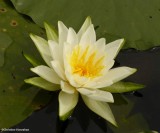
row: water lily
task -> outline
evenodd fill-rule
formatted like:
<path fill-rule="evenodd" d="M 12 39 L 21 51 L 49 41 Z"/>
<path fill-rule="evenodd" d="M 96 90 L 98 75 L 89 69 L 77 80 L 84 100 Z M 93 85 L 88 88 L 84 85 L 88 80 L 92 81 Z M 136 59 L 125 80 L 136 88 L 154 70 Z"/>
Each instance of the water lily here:
<path fill-rule="evenodd" d="M 67 28 L 60 20 L 58 23 L 58 37 L 54 30 L 49 25 L 45 23 L 45 28 L 47 33 L 48 41 L 38 36 L 31 34 L 30 36 L 40 53 L 47 65 L 40 65 L 30 69 L 30 70 L 40 76 L 24 80 L 26 82 L 35 85 L 47 90 L 51 91 L 60 90 L 59 97 L 59 113 L 60 119 L 65 120 L 70 114 L 72 112 L 78 101 L 79 93 L 87 107 L 111 123 L 116 125 L 116 122 L 108 103 L 113 103 L 114 99 L 110 91 L 101 89 L 109 86 L 125 78 L 134 73 L 136 69 L 124 66 L 122 67 L 112 68 L 114 64 L 114 60 L 124 43 L 124 39 L 119 39 L 106 45 L 105 38 L 96 39 L 96 35 L 94 27 L 89 16 L 84 23 L 77 34 L 73 28 Z M 59 87 L 55 86 L 55 84 L 61 85 Z"/>

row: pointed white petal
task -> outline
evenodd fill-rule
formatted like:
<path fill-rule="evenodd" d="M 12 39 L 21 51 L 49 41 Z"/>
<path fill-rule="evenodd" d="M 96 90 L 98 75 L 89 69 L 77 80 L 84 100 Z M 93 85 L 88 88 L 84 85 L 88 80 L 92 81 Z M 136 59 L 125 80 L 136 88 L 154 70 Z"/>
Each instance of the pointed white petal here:
<path fill-rule="evenodd" d="M 48 66 L 51 66 L 50 62 L 52 59 L 51 55 L 47 41 L 40 37 L 32 34 L 30 34 L 31 39 L 32 39 L 36 46 L 42 57 Z"/>
<path fill-rule="evenodd" d="M 85 103 L 88 107 L 88 108 L 97 114 L 111 123 L 116 126 L 117 126 L 117 124 L 110 108 L 108 104 L 107 103 L 94 100 L 86 96 L 82 95 L 82 97 Z"/>
<path fill-rule="evenodd" d="M 99 59 L 106 54 L 105 49 L 105 43 L 106 45 L 105 40 L 106 39 L 102 38 L 98 40 L 95 42 L 95 48 L 97 53 L 96 54 L 96 59 L 98 60 Z"/>
<path fill-rule="evenodd" d="M 59 53 L 57 52 L 59 49 L 59 44 L 56 42 L 52 40 L 48 40 L 49 47 L 51 55 L 54 60 L 58 60 L 59 58 Z"/>
<path fill-rule="evenodd" d="M 68 28 L 62 23 L 64 22 L 59 21 L 58 23 L 58 27 L 59 39 L 59 44 L 61 45 L 67 40 Z"/>
<path fill-rule="evenodd" d="M 136 72 L 136 69 L 127 67 L 117 67 L 119 68 L 115 68 L 110 70 L 102 77 L 97 81 L 98 83 L 99 84 L 95 85 L 97 88 L 101 88 L 109 86 L 116 82 L 117 82 L 123 79 Z M 112 84 L 107 84 L 110 82 Z"/>
<path fill-rule="evenodd" d="M 114 83 L 110 80 L 106 80 L 103 78 L 98 78 L 94 80 L 90 82 L 89 82 L 83 86 L 83 87 L 95 89 L 99 88 L 103 88 L 100 86 L 106 86 L 104 87 L 112 85 Z M 105 81 L 104 82 L 104 80 L 105 80 Z"/>
<path fill-rule="evenodd" d="M 64 69 L 59 62 L 60 61 L 55 60 L 50 62 L 52 63 L 51 64 L 58 76 L 62 79 L 66 81 L 67 80 L 64 72 Z"/>
<path fill-rule="evenodd" d="M 104 50 L 106 42 L 105 38 L 99 38 L 101 39 L 97 40 L 95 44 L 98 49 L 103 48 Z"/>
<path fill-rule="evenodd" d="M 76 88 L 72 86 L 68 83 L 63 81 L 61 81 L 61 87 L 62 91 L 67 92 L 65 93 L 73 94 L 74 93 Z"/>
<path fill-rule="evenodd" d="M 59 62 L 59 63 L 64 70 L 63 54 L 63 48 L 62 44 L 61 47 L 58 43 L 57 45 L 57 42 L 50 40 L 48 42 L 50 50 L 52 57 L 54 60 L 58 60 Z"/>
<path fill-rule="evenodd" d="M 40 77 L 32 77 L 34 78 L 25 79 L 25 82 L 29 84 L 32 84 L 33 85 L 41 88 L 49 91 L 55 91 L 60 89 L 60 86 L 47 81 L 47 80 L 44 79 Z"/>
<path fill-rule="evenodd" d="M 125 41 L 124 39 L 120 39 L 115 41 L 114 41 L 106 45 L 105 50 L 109 61 L 110 60 L 115 58 L 122 47 Z"/>
<path fill-rule="evenodd" d="M 82 37 L 79 44 L 83 46 L 86 46 L 87 44 L 91 45 L 95 43 L 96 41 L 96 35 L 93 24 L 91 24 L 86 31 L 82 36 Z"/>
<path fill-rule="evenodd" d="M 106 80 L 112 80 L 113 82 L 114 83 L 119 81 L 129 76 L 137 71 L 135 68 L 125 67 L 117 67 L 119 68 L 115 68 L 108 71 L 108 74 L 107 72 L 104 78 Z"/>
<path fill-rule="evenodd" d="M 31 68 L 31 72 L 32 71 L 44 79 L 52 83 L 56 84 L 60 84 L 60 80 L 61 80 L 54 70 L 46 66 L 40 65 L 42 66 L 38 66 L 34 68 Z"/>
<path fill-rule="evenodd" d="M 56 28 L 54 28 L 50 25 L 46 23 L 44 23 L 44 25 L 45 27 L 48 40 L 52 40 L 58 42 L 58 38 L 57 33 L 55 29 Z"/>
<path fill-rule="evenodd" d="M 66 43 L 65 43 L 63 51 L 63 56 L 64 66 L 65 70 L 66 70 L 70 72 L 71 71 L 71 67 L 69 63 L 69 59 L 68 58 L 72 52 L 72 49 L 70 44 Z M 67 76 L 67 75 L 66 74 L 66 76 Z"/>
<path fill-rule="evenodd" d="M 74 46 L 78 44 L 78 38 L 76 32 L 71 28 L 69 28 L 67 39 L 67 43 L 72 44 L 70 45 Z"/>
<path fill-rule="evenodd" d="M 69 45 L 71 44 L 65 43 L 64 49 L 64 53 L 63 57 L 64 61 L 65 74 L 67 79 L 71 85 L 75 87 L 79 87 L 77 83 L 75 82 L 74 75 L 72 73 L 72 69 L 68 61 L 68 57 L 71 53 L 72 51 L 72 47 Z"/>
<path fill-rule="evenodd" d="M 105 67 L 103 73 L 104 75 L 107 71 L 108 73 L 108 70 L 112 68 L 115 62 L 114 60 L 111 60 L 107 62 L 104 61 L 104 65 Z"/>
<path fill-rule="evenodd" d="M 77 89 L 80 93 L 87 96 L 92 99 L 99 101 L 108 102 L 113 103 L 114 101 L 112 94 L 110 92 L 99 90 L 93 90 L 85 88 L 81 88 Z"/>
<path fill-rule="evenodd" d="M 92 23 L 91 20 L 90 16 L 89 18 L 88 16 L 80 29 L 78 33 L 78 38 L 80 39 L 82 35 Z"/>
<path fill-rule="evenodd" d="M 63 120 L 67 119 L 67 116 L 68 118 L 70 114 L 74 108 L 77 104 L 78 100 L 78 94 L 75 90 L 75 93 L 71 94 L 66 93 L 62 91 L 61 91 L 59 95 L 59 115 L 61 120 Z"/>

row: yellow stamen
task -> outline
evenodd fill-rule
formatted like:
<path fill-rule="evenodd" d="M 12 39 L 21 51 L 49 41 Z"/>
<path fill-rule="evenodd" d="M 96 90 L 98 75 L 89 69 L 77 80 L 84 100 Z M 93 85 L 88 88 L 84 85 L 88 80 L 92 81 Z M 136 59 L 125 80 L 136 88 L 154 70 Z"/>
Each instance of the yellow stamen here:
<path fill-rule="evenodd" d="M 79 74 L 77 75 L 93 78 L 101 75 L 101 72 L 104 67 L 103 63 L 104 57 L 105 56 L 103 56 L 96 60 L 97 51 L 95 49 L 93 52 L 89 53 L 89 47 L 90 49 L 89 44 L 83 52 L 80 46 L 81 45 L 77 45 L 73 50 L 71 55 L 69 59 L 69 62 L 71 66 L 72 70 L 72 74 Z M 81 55 L 79 54 L 82 53 Z"/>

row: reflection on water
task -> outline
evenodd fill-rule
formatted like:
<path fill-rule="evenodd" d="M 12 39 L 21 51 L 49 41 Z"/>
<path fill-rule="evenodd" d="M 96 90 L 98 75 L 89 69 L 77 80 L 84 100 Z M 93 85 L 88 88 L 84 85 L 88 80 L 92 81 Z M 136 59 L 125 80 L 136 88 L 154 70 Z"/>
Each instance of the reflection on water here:
<path fill-rule="evenodd" d="M 146 88 L 135 92 L 128 93 L 122 94 L 124 95 L 116 94 L 114 96 L 115 100 L 115 104 L 111 104 L 112 109 L 119 126 L 119 128 L 114 127 L 88 109 L 81 100 L 77 106 L 71 118 L 64 122 L 59 121 L 57 115 L 58 109 L 58 105 L 57 96 L 54 95 L 54 97 L 50 104 L 44 109 L 35 113 L 30 117 L 26 120 L 18 125 L 16 126 L 21 127 L 29 128 L 34 133 L 93 133 L 155 133 L 154 131 L 160 131 L 160 126 L 159 122 L 160 118 L 160 105 L 159 107 L 160 95 L 160 48 L 156 48 L 149 51 L 141 52 L 135 51 L 133 50 L 123 51 L 118 55 L 117 62 L 120 62 L 120 66 L 126 66 L 134 67 L 138 69 L 137 73 L 129 77 L 126 81 L 129 81 L 146 85 Z"/>

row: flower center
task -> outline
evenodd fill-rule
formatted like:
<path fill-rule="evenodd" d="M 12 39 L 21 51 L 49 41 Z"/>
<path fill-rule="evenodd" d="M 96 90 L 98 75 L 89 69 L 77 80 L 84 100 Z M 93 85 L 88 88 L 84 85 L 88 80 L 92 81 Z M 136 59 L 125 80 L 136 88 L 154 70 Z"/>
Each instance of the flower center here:
<path fill-rule="evenodd" d="M 71 54 L 69 62 L 71 66 L 72 70 L 72 74 L 78 74 L 78 75 L 87 77 L 94 78 L 101 75 L 101 72 L 104 67 L 103 63 L 104 57 L 105 56 L 102 56 L 98 58 L 96 57 L 97 53 L 97 50 L 95 50 L 89 51 L 91 46 L 86 47 L 86 49 L 82 50 L 80 46 L 81 45 L 76 45 Z"/>

